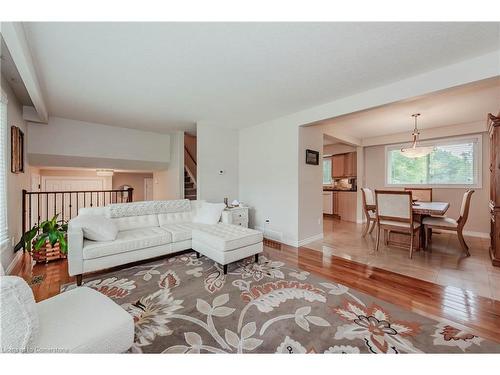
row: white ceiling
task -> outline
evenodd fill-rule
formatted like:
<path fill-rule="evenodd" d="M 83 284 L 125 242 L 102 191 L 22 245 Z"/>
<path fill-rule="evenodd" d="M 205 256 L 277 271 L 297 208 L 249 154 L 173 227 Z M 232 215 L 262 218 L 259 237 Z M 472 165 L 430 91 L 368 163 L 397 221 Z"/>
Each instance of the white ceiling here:
<path fill-rule="evenodd" d="M 492 51 L 499 46 L 499 23 L 24 23 L 27 37 L 46 97 L 50 115 L 97 123 L 163 132 L 176 129 L 193 130 L 197 121 L 209 121 L 228 127 L 241 128 L 285 115 L 390 82 Z"/>
<path fill-rule="evenodd" d="M 480 121 L 486 123 L 486 117 L 488 113 L 498 113 L 500 109 L 500 79 L 498 77 L 454 88 L 412 99 L 323 121 L 316 124 L 323 126 L 328 124 L 345 135 L 363 139 L 404 132 L 411 133 L 414 125 L 414 121 L 410 114 L 419 113 L 422 115 L 418 119 L 418 129 L 425 129 L 476 122 Z M 324 141 L 332 141 L 324 137 Z"/>

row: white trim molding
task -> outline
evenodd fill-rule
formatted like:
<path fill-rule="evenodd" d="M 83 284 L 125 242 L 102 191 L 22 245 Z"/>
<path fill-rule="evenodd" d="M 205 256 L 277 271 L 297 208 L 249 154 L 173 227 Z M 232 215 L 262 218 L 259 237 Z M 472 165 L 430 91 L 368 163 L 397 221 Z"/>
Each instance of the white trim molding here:
<path fill-rule="evenodd" d="M 321 233 L 304 239 L 302 240 L 297 241 L 297 246 L 295 247 L 300 247 L 315 241 L 324 239 L 323 238 L 325 234 Z"/>
<path fill-rule="evenodd" d="M 20 250 L 16 252 L 14 257 L 6 269 L 5 272 L 6 275 L 10 275 L 13 270 L 20 260 L 21 260 L 23 253 L 24 255 L 23 251 Z"/>

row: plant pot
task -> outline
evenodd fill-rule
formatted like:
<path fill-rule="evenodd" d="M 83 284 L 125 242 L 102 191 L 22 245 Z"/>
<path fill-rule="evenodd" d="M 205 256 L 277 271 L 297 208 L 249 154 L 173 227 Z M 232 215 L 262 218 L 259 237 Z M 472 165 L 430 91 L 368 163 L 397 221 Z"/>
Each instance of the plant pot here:
<path fill-rule="evenodd" d="M 66 254 L 63 254 L 60 249 L 60 245 L 58 241 L 53 245 L 51 245 L 50 241 L 46 241 L 46 243 L 38 250 L 32 249 L 32 258 L 38 263 L 46 263 L 63 258 L 66 258 Z"/>

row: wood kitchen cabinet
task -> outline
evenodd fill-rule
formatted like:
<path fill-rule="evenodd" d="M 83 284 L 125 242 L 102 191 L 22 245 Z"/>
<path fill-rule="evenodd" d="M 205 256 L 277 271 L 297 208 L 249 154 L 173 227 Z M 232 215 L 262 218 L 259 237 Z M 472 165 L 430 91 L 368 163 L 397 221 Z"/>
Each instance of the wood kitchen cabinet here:
<path fill-rule="evenodd" d="M 335 215 L 339 215 L 339 193 L 338 191 L 334 191 L 332 195 L 332 214 Z"/>
<path fill-rule="evenodd" d="M 334 155 L 332 158 L 332 177 L 335 178 L 339 178 L 344 177 L 344 164 L 345 166 L 344 154 L 339 154 L 341 155 Z"/>
<path fill-rule="evenodd" d="M 338 191 L 337 194 L 337 207 L 338 205 L 337 211 L 337 215 L 339 215 L 341 220 L 352 222 L 356 222 L 357 194 L 356 192 L 348 191 Z"/>
<path fill-rule="evenodd" d="M 344 159 L 344 175 L 347 177 L 356 177 L 357 173 L 357 153 L 353 152 L 345 154 Z"/>
<path fill-rule="evenodd" d="M 340 154 L 332 156 L 332 178 L 356 177 L 357 173 L 357 154 L 354 152 L 344 154 Z"/>

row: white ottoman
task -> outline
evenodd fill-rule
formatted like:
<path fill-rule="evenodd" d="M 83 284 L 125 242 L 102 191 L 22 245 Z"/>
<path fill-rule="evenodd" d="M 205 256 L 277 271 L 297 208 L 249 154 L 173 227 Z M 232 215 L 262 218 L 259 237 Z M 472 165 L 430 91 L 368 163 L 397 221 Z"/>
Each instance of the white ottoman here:
<path fill-rule="evenodd" d="M 134 324 L 132 316 L 109 298 L 98 292 L 87 287 L 79 287 L 60 294 L 36 304 L 39 321 L 39 334 L 34 344 L 35 349 L 42 351 L 58 349 L 64 352 L 75 353 L 121 353 L 126 351 L 132 346 L 134 338 Z"/>
<path fill-rule="evenodd" d="M 263 236 L 261 232 L 251 229 L 235 225 L 219 223 L 220 224 L 193 229 L 192 234 L 192 249 L 196 251 L 198 256 L 200 253 L 217 262 L 223 266 L 225 275 L 227 272 L 227 264 L 255 255 L 255 260 L 258 261 L 258 254 L 263 251 Z"/>

